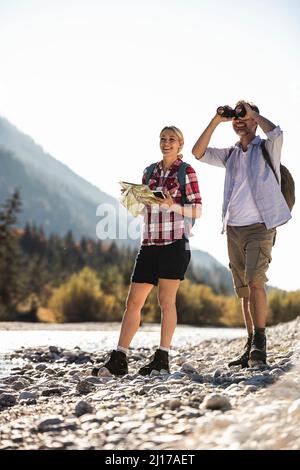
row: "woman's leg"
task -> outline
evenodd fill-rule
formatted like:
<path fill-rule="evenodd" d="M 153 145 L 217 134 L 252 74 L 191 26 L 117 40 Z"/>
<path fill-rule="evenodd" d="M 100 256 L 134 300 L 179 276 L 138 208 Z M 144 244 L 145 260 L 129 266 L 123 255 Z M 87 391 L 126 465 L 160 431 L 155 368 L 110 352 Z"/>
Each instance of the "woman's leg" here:
<path fill-rule="evenodd" d="M 165 279 L 159 279 L 158 294 L 158 299 L 161 309 L 162 320 L 161 323 L 161 334 L 160 347 L 170 349 L 171 342 L 177 322 L 176 297 L 177 291 L 180 285 L 181 280 Z"/>
<path fill-rule="evenodd" d="M 143 283 L 139 283 L 133 282 L 131 283 L 126 303 L 126 309 L 124 313 L 119 337 L 118 346 L 128 349 L 133 337 L 138 329 L 140 324 L 140 314 L 146 300 L 153 287 L 153 284 Z"/>

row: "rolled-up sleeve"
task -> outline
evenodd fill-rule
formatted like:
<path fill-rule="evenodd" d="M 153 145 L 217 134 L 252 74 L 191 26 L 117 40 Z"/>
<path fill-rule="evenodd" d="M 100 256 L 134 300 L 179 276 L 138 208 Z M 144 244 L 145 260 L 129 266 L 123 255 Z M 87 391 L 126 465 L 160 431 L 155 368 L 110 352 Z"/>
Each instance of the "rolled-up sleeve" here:
<path fill-rule="evenodd" d="M 201 197 L 197 176 L 195 170 L 190 166 L 188 166 L 186 172 L 185 189 L 186 197 L 190 204 L 202 206 L 202 199 Z"/>
<path fill-rule="evenodd" d="M 283 141 L 283 133 L 280 127 L 276 126 L 272 131 L 266 133 L 267 137 L 267 139 L 265 142 L 265 146 L 268 153 L 275 168 L 279 171 L 280 162 L 281 158 L 281 153 Z"/>
<path fill-rule="evenodd" d="M 201 159 L 198 160 L 201 162 L 211 164 L 211 165 L 221 167 L 225 167 L 226 165 L 226 160 L 229 154 L 230 150 L 230 148 L 221 149 L 208 147 L 205 153 Z"/>

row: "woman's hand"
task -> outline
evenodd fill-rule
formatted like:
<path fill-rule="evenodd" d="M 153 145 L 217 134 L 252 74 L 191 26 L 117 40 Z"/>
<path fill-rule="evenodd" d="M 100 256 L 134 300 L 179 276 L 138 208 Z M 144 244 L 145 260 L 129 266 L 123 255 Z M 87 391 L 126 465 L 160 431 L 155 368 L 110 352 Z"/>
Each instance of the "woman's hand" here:
<path fill-rule="evenodd" d="M 169 209 L 171 206 L 175 204 L 175 202 L 173 198 L 171 196 L 169 192 L 170 191 L 165 191 L 164 193 L 166 197 L 164 199 L 156 197 L 156 199 L 157 203 L 163 207 L 164 206 Z"/>

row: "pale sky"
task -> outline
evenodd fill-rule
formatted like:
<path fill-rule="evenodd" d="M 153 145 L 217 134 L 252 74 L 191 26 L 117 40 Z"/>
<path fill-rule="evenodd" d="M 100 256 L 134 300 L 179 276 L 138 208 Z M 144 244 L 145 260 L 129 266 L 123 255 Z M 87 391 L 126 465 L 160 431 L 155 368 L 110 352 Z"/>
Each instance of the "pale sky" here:
<path fill-rule="evenodd" d="M 173 124 L 180 128 L 185 135 L 184 157 L 197 171 L 203 202 L 203 215 L 194 228 L 193 245 L 211 254 L 224 264 L 228 264 L 226 238 L 221 232 L 221 212 L 224 170 L 196 162 L 191 153 L 192 146 L 215 113 L 217 106 L 224 104 L 233 105 L 241 97 L 255 102 L 263 115 L 282 128 L 285 134 L 282 160 L 290 169 L 296 180 L 298 199 L 300 175 L 300 151 L 297 140 L 299 130 L 300 84 L 299 78 L 300 4 L 297 0 L 270 0 L 245 2 L 241 0 L 62 0 L 0 0 L 0 114 L 30 136 L 46 150 L 88 181 L 115 197 L 119 196 L 119 180 L 140 182 L 143 169 L 150 163 L 160 160 L 159 133 L 162 127 Z M 293 219 L 286 225 L 279 228 L 268 275 L 270 284 L 288 290 L 300 289 L 299 263 L 299 203 L 293 208 Z M 237 140 L 230 123 L 225 123 L 216 130 L 211 141 L 212 147 L 229 147 Z"/>

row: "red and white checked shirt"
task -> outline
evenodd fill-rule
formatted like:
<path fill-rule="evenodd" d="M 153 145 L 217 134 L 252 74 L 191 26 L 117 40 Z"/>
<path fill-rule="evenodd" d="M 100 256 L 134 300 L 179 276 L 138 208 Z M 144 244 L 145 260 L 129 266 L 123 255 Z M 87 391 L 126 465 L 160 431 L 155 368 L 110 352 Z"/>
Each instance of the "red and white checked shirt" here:
<path fill-rule="evenodd" d="M 182 238 L 185 233 L 188 237 L 185 218 L 181 215 L 171 211 L 168 211 L 155 204 L 156 205 L 147 206 L 144 217 L 144 221 L 142 241 L 142 245 L 166 245 Z M 182 198 L 182 194 L 180 190 L 180 184 L 178 180 L 178 169 L 182 162 L 181 158 L 178 158 L 164 174 L 162 161 L 157 163 L 151 176 L 148 184 L 151 190 L 157 190 L 168 191 L 176 203 L 181 205 Z M 194 207 L 201 206 L 202 201 L 200 195 L 196 171 L 189 165 L 186 170 L 185 192 L 188 204 Z M 146 185 L 146 168 L 143 175 L 142 183 Z"/>

